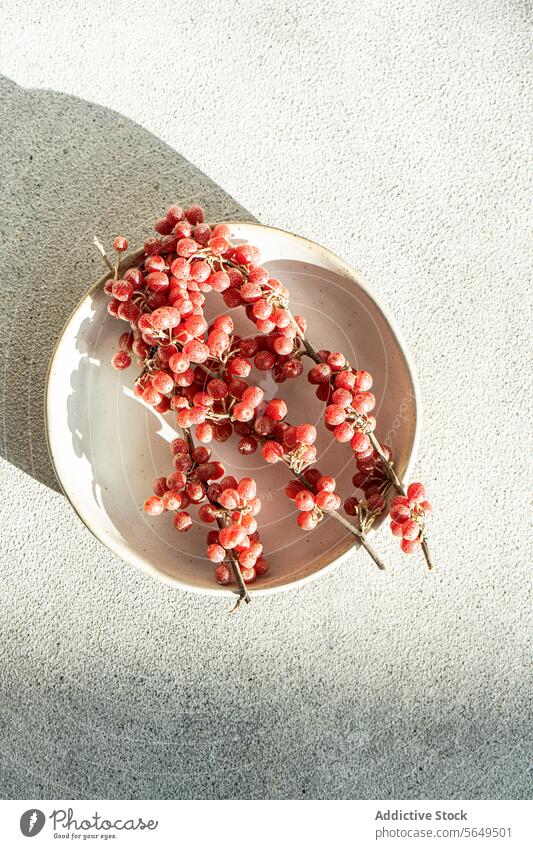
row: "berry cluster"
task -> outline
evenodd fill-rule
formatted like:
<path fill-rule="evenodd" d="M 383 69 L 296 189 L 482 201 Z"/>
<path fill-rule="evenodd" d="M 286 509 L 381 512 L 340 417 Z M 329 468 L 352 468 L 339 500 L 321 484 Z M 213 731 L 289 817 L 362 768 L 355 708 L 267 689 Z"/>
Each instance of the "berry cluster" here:
<path fill-rule="evenodd" d="M 384 509 L 386 497 L 391 484 L 403 498 L 406 494 L 393 469 L 390 449 L 380 446 L 375 437 L 374 398 L 370 373 L 352 369 L 342 353 L 314 349 L 306 335 L 305 318 L 291 315 L 288 289 L 259 264 L 259 251 L 254 245 L 233 245 L 228 224 L 206 225 L 203 210 L 196 205 L 184 210 L 176 204 L 155 224 L 157 236 L 148 239 L 137 263 L 120 274 L 119 258 L 128 245 L 124 237 L 115 238 L 116 261 L 113 278 L 105 284 L 110 314 L 129 323 L 130 329 L 122 334 L 111 364 L 120 371 L 130 366 L 134 355 L 140 372 L 135 382 L 134 393 L 159 413 L 175 412 L 176 424 L 189 434 L 188 440 L 174 440 L 189 447 L 174 451 L 175 470 L 181 477 L 159 488 L 144 506 L 151 515 L 173 509 L 177 530 L 187 530 L 193 522 L 185 508 L 192 503 L 200 504 L 200 519 L 222 523 L 217 532 L 210 532 L 210 559 L 217 563 L 218 582 L 227 583 L 236 564 L 248 581 L 266 571 L 256 531 L 252 500 L 239 493 L 240 484 L 229 478 L 217 483 L 225 472 L 204 447 L 191 448 L 192 432 L 201 443 L 225 442 L 234 432 L 239 438 L 237 449 L 243 455 L 255 453 L 259 445 L 267 463 L 283 462 L 299 477 L 286 488 L 299 510 L 298 525 L 308 531 L 329 514 L 350 529 L 351 525 L 336 512 L 342 502 L 335 491 L 335 480 L 309 467 L 316 461 L 316 428 L 311 423 L 291 424 L 287 421 L 287 403 L 281 398 L 266 400 L 262 389 L 248 378 L 254 370 L 270 373 L 277 384 L 304 374 L 303 355 L 314 360 L 307 378 L 324 404 L 324 425 L 339 443 L 349 443 L 358 468 L 352 482 L 361 495 L 352 495 L 344 502 L 345 512 L 359 521 L 353 531 L 365 544 L 363 532 Z M 259 333 L 244 339 L 235 333 L 232 316 L 226 313 L 208 324 L 203 313 L 207 293 L 218 292 L 228 308 L 242 307 Z M 425 511 L 419 501 L 410 519 L 420 525 Z"/>
<path fill-rule="evenodd" d="M 144 510 L 151 516 L 159 515 L 166 511 L 174 512 L 174 526 L 178 532 L 187 532 L 192 526 L 192 516 L 185 510 L 191 504 L 199 504 L 207 499 L 214 482 L 224 476 L 224 468 L 220 462 L 210 460 L 210 450 L 203 446 L 192 447 L 187 439 L 177 438 L 170 443 L 174 470 L 168 476 L 156 478 L 153 485 L 154 494 L 144 502 Z"/>
<path fill-rule="evenodd" d="M 297 516 L 297 523 L 304 530 L 312 530 L 324 518 L 324 514 L 330 514 L 338 510 L 341 504 L 341 498 L 335 493 L 336 481 L 332 476 L 323 476 L 318 469 L 308 469 L 303 473 L 302 478 L 291 481 L 285 488 L 285 493 L 295 504 L 299 512 Z"/>
<path fill-rule="evenodd" d="M 401 548 L 404 553 L 409 554 L 414 552 L 424 539 L 426 516 L 431 513 L 432 508 L 430 502 L 426 500 L 426 494 L 424 486 L 420 483 L 413 483 L 408 486 L 406 496 L 398 496 L 393 499 L 390 510 L 390 527 L 393 534 L 401 538 Z"/>
<path fill-rule="evenodd" d="M 207 555 L 212 562 L 218 564 L 215 571 L 215 578 L 221 584 L 229 584 L 232 579 L 232 571 L 227 561 L 229 556 L 237 556 L 243 579 L 247 584 L 254 581 L 256 577 L 265 575 L 269 568 L 268 562 L 262 557 L 263 547 L 260 541 L 255 517 L 261 509 L 261 503 L 256 493 L 256 484 L 252 478 L 246 477 L 238 481 L 229 475 L 218 484 L 211 487 L 209 493 L 210 505 L 200 509 L 200 516 L 205 522 L 219 521 L 220 530 L 209 532 L 207 540 Z"/>

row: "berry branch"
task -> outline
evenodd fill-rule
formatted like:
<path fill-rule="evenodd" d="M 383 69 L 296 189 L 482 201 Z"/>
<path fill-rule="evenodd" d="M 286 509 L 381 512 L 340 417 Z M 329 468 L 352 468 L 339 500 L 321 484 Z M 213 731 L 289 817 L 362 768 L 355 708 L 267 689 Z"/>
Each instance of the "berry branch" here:
<path fill-rule="evenodd" d="M 387 456 L 374 433 L 370 428 L 366 430 L 372 447 L 380 459 L 383 466 L 392 485 L 398 494 L 404 498 L 408 498 L 408 494 L 403 484 L 397 475 L 392 462 Z M 310 341 L 293 316 L 291 314 L 291 319 L 298 335 L 302 342 L 307 356 L 317 364 L 321 364 L 326 362 Z M 431 557 L 424 527 L 420 535 L 420 542 L 427 564 L 429 570 L 433 569 L 434 565 Z"/>
<path fill-rule="evenodd" d="M 110 314 L 129 323 L 131 330 L 120 336 L 120 349 L 111 359 L 115 369 L 127 369 L 135 353 L 139 370 L 133 393 L 163 415 L 172 409 L 185 436 L 170 443 L 175 472 L 154 482 L 154 494 L 143 505 L 150 516 L 175 511 L 174 525 L 180 533 L 190 529 L 193 520 L 185 508 L 196 503 L 200 520 L 219 526 L 208 534 L 208 558 L 216 564 L 215 579 L 223 585 L 235 580 L 240 591 L 237 605 L 250 600 L 246 585 L 268 571 L 255 519 L 261 508 L 253 478 L 224 477 L 224 466 L 211 459 L 207 443 L 227 441 L 234 431 L 240 438 L 236 449 L 245 456 L 260 448 L 267 463 L 282 462 L 293 475 L 285 490 L 298 509 L 297 523 L 306 532 L 329 516 L 358 539 L 380 570 L 385 566 L 365 536 L 376 519 L 384 512 L 389 488 L 397 488 L 390 510 L 392 532 L 401 537 L 401 549 L 408 554 L 420 546 L 432 568 L 426 537 L 426 517 L 431 508 L 421 484 L 412 484 L 406 489 L 394 470 L 390 448 L 380 445 L 375 435 L 376 419 L 370 414 L 375 404 L 370 373 L 352 369 L 342 353 L 316 349 L 307 336 L 305 318 L 291 315 L 288 289 L 258 264 L 259 250 L 251 244 L 233 246 L 228 225 L 207 225 L 200 207 L 172 207 L 155 224 L 159 237 L 148 238 L 142 250 L 119 262 L 128 244 L 122 236 L 115 239 L 116 262 L 112 265 L 99 241 L 94 239 L 112 275 L 104 284 Z M 324 406 L 324 425 L 339 442 L 349 442 L 358 468 L 352 484 L 363 495 L 352 494 L 344 501 L 344 511 L 357 522 L 351 523 L 338 511 L 341 504 L 334 477 L 322 474 L 315 466 L 317 429 L 309 423 L 289 424 L 287 403 L 279 398 L 266 400 L 262 389 L 246 380 L 252 368 L 271 373 L 276 384 L 302 376 L 304 355 L 314 362 L 307 376 Z M 244 338 L 236 335 L 230 314 L 220 315 L 209 325 L 204 316 L 205 294 L 219 292 L 228 308 L 242 307 L 260 334 Z M 191 429 L 203 445 L 196 447 Z"/>
<path fill-rule="evenodd" d="M 236 557 L 230 551 L 227 556 L 231 566 L 232 571 L 239 589 L 239 594 L 237 602 L 230 612 L 232 613 L 237 611 L 242 601 L 246 603 L 250 603 L 251 599 L 244 581 L 239 563 Z M 189 446 L 191 454 L 195 451 L 194 441 L 189 430 L 183 427 L 182 432 Z M 220 530 L 228 526 L 226 521 L 218 514 L 216 520 Z M 209 503 L 214 507 L 214 503 L 209 499 Z"/>

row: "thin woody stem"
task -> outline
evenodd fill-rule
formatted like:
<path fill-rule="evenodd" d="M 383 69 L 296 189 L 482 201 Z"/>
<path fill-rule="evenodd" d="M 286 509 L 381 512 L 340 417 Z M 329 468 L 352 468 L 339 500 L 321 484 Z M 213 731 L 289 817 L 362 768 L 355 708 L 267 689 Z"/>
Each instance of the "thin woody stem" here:
<path fill-rule="evenodd" d="M 93 240 L 96 247 L 102 256 L 105 262 L 109 269 L 114 275 L 115 269 L 108 257 L 102 244 L 95 235 Z"/>
<path fill-rule="evenodd" d="M 251 599 L 242 575 L 239 562 L 232 553 L 228 551 L 227 556 L 231 566 L 234 576 L 239 588 L 239 597 L 237 602 L 230 612 L 235 612 L 238 608 L 241 602 L 250 603 Z M 181 428 L 185 438 L 187 441 L 191 451 L 195 449 L 194 441 L 190 432 L 187 428 Z M 221 517 L 217 515 L 216 520 L 220 529 L 225 528 L 225 523 Z"/>

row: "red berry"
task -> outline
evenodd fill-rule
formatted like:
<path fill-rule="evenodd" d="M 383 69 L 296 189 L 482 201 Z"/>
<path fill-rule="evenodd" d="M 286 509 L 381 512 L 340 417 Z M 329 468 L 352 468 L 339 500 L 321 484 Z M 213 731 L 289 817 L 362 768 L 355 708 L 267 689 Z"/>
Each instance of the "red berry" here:
<path fill-rule="evenodd" d="M 213 431 L 212 426 L 208 422 L 204 422 L 197 425 L 195 430 L 195 434 L 197 438 L 200 442 L 206 443 L 210 443 L 213 438 Z"/>
<path fill-rule="evenodd" d="M 272 369 L 275 363 L 275 357 L 271 352 L 267 351 L 259 351 L 254 359 L 254 363 L 257 369 L 264 371 L 268 371 Z"/>
<path fill-rule="evenodd" d="M 344 422 L 334 427 L 333 434 L 336 440 L 342 443 L 350 442 L 354 435 L 354 429 L 348 422 Z"/>
<path fill-rule="evenodd" d="M 317 434 L 316 429 L 312 424 L 304 423 L 296 427 L 296 437 L 298 442 L 308 445 L 311 445 L 315 442 Z"/>
<path fill-rule="evenodd" d="M 120 301 L 123 302 L 130 300 L 133 295 L 134 289 L 133 284 L 126 280 L 121 279 L 113 282 L 112 287 L 112 293 L 115 298 Z"/>
<path fill-rule="evenodd" d="M 215 579 L 219 584 L 224 585 L 231 583 L 232 579 L 232 570 L 227 564 L 221 563 L 215 570 Z"/>
<path fill-rule="evenodd" d="M 395 496 L 391 503 L 391 509 L 399 505 L 409 506 L 409 498 L 405 496 L 397 495 L 399 496 Z"/>
<path fill-rule="evenodd" d="M 155 237 L 151 237 L 145 241 L 144 246 L 144 251 L 147 256 L 149 255 L 158 254 L 161 248 L 161 241 Z"/>
<path fill-rule="evenodd" d="M 382 494 L 378 491 L 373 493 L 367 493 L 367 499 L 366 497 L 367 505 L 368 509 L 373 512 L 380 512 L 384 509 L 385 505 L 385 500 Z"/>
<path fill-rule="evenodd" d="M 247 404 L 243 402 L 238 402 L 233 409 L 233 417 L 238 421 L 243 422 L 247 422 L 253 419 L 254 415 L 254 411 L 252 407 Z"/>
<path fill-rule="evenodd" d="M 225 488 L 220 494 L 218 500 L 221 505 L 226 509 L 231 510 L 235 510 L 240 504 L 240 497 L 238 492 L 236 488 Z"/>
<path fill-rule="evenodd" d="M 273 421 L 278 422 L 285 418 L 288 411 L 286 403 L 281 399 L 273 399 L 268 404 L 264 412 L 265 416 Z"/>
<path fill-rule="evenodd" d="M 185 216 L 190 223 L 194 225 L 203 223 L 205 220 L 204 211 L 202 207 L 198 205 L 193 205 L 185 209 Z"/>
<path fill-rule="evenodd" d="M 412 541 L 418 538 L 420 532 L 420 528 L 418 524 L 414 520 L 408 519 L 401 524 L 402 530 L 402 534 L 403 538 L 407 540 Z"/>
<path fill-rule="evenodd" d="M 246 534 L 241 525 L 233 524 L 228 527 L 222 528 L 219 533 L 220 544 L 226 549 L 231 549 L 241 544 L 244 540 Z"/>
<path fill-rule="evenodd" d="M 375 396 L 370 392 L 362 392 L 354 395 L 352 403 L 353 409 L 360 414 L 365 414 L 371 412 L 375 405 Z"/>
<path fill-rule="evenodd" d="M 213 235 L 209 241 L 209 246 L 213 254 L 220 256 L 226 254 L 230 248 L 230 243 L 223 236 Z"/>
<path fill-rule="evenodd" d="M 297 517 L 297 522 L 300 527 L 305 530 L 311 530 L 315 528 L 318 522 L 317 518 L 311 510 L 307 512 L 300 512 Z"/>
<path fill-rule="evenodd" d="M 341 504 L 341 500 L 337 494 L 333 492 L 328 492 L 325 490 L 321 490 L 317 495 L 315 499 L 316 504 L 321 510 L 325 510 L 328 514 L 334 510 L 338 510 Z"/>
<path fill-rule="evenodd" d="M 146 259 L 144 266 L 147 272 L 160 272 L 165 271 L 166 267 L 165 259 L 161 256 L 157 255 L 152 255 Z"/>
<path fill-rule="evenodd" d="M 240 454 L 244 456 L 250 455 L 254 453 L 257 449 L 257 441 L 251 436 L 244 436 L 238 443 L 237 448 Z"/>
<path fill-rule="evenodd" d="M 174 386 L 173 378 L 166 372 L 162 370 L 158 370 L 151 375 L 151 381 L 154 388 L 159 392 L 165 394 L 171 392 Z"/>
<path fill-rule="evenodd" d="M 213 437 L 215 441 L 220 442 L 224 442 L 228 440 L 231 436 L 233 431 L 231 423 L 228 421 L 221 421 L 213 425 Z"/>
<path fill-rule="evenodd" d="M 366 371 L 357 371 L 355 374 L 355 382 L 353 387 L 355 392 L 365 392 L 372 388 L 373 381 L 372 376 Z"/>
<path fill-rule="evenodd" d="M 161 235 L 169 235 L 172 231 L 173 224 L 166 218 L 157 219 L 154 225 L 154 229 Z"/>
<path fill-rule="evenodd" d="M 419 502 L 423 501 L 425 497 L 426 493 L 425 488 L 422 483 L 413 483 L 408 486 L 407 492 L 407 497 L 412 500 Z"/>
<path fill-rule="evenodd" d="M 255 386 L 251 386 L 244 391 L 242 395 L 242 401 L 250 406 L 255 409 L 262 402 L 264 395 L 263 390 L 259 387 Z"/>
<path fill-rule="evenodd" d="M 282 369 L 283 374 L 288 378 L 292 379 L 298 377 L 302 374 L 304 369 L 303 364 L 300 360 L 296 359 L 289 359 L 283 364 Z"/>
<path fill-rule="evenodd" d="M 154 292 L 161 292 L 167 289 L 169 284 L 169 279 L 166 273 L 162 272 L 151 272 L 146 276 L 145 281 L 148 288 Z"/>
<path fill-rule="evenodd" d="M 156 496 L 162 497 L 164 493 L 168 490 L 168 486 L 167 486 L 165 477 L 159 477 L 154 480 L 153 485 L 153 491 Z"/>
<path fill-rule="evenodd" d="M 356 378 L 353 372 L 346 370 L 342 370 L 335 375 L 335 385 L 337 388 L 341 388 L 345 389 L 349 391 L 353 390 L 356 382 Z"/>
<path fill-rule="evenodd" d="M 356 431 L 351 441 L 351 447 L 357 454 L 361 454 L 368 451 L 371 447 L 370 439 L 364 432 Z"/>
<path fill-rule="evenodd" d="M 247 501 L 253 499 L 256 495 L 256 483 L 252 478 L 246 477 L 241 479 L 237 487 L 237 490 L 241 498 Z"/>
<path fill-rule="evenodd" d="M 341 424 L 345 421 L 346 417 L 346 413 L 345 409 L 341 406 L 337 404 L 332 404 L 327 407 L 325 413 L 325 418 L 326 422 L 330 425 L 337 425 Z"/>
<path fill-rule="evenodd" d="M 420 539 L 410 540 L 403 538 L 400 545 L 403 552 L 407 554 L 410 554 L 416 551 L 420 543 Z"/>
<path fill-rule="evenodd" d="M 294 499 L 296 506 L 298 510 L 307 512 L 312 511 L 315 506 L 315 499 L 313 493 L 306 489 L 301 489 L 296 495 Z"/>
<path fill-rule="evenodd" d="M 327 363 L 334 371 L 338 371 L 344 368 L 346 363 L 346 360 L 343 354 L 339 352 L 333 352 L 328 355 L 327 359 Z"/>
<path fill-rule="evenodd" d="M 283 450 L 281 446 L 278 442 L 272 441 L 268 441 L 262 445 L 262 453 L 265 460 L 270 463 L 276 463 L 283 455 Z"/>
<path fill-rule="evenodd" d="M 165 507 L 161 498 L 156 496 L 152 496 L 145 500 L 144 505 L 144 511 L 150 515 L 155 516 L 159 515 L 164 512 Z"/>
<path fill-rule="evenodd" d="M 143 284 L 143 274 L 139 267 L 133 267 L 125 271 L 124 275 L 124 279 L 132 283 L 135 289 L 140 289 Z"/>
<path fill-rule="evenodd" d="M 192 526 L 192 519 L 190 515 L 186 511 L 177 512 L 174 518 L 174 527 L 180 532 L 185 532 L 189 530 Z"/>
<path fill-rule="evenodd" d="M 209 357 L 210 353 L 208 347 L 197 339 L 193 339 L 186 343 L 183 348 L 183 353 L 192 363 L 204 363 Z"/>
<path fill-rule="evenodd" d="M 139 317 L 140 313 L 140 307 L 136 304 L 128 301 L 120 303 L 118 310 L 118 316 L 123 320 L 127 321 L 131 323 L 135 323 Z"/>
<path fill-rule="evenodd" d="M 215 563 L 219 563 L 223 562 L 226 556 L 226 551 L 221 545 L 217 544 L 212 544 L 208 546 L 207 551 L 208 558 Z"/>
<path fill-rule="evenodd" d="M 176 253 L 181 257 L 187 258 L 192 256 L 196 253 L 198 248 L 197 243 L 192 239 L 187 237 L 185 238 L 180 238 L 177 243 L 176 249 Z"/>
<path fill-rule="evenodd" d="M 331 369 L 326 363 L 320 363 L 312 367 L 308 374 L 308 379 L 310 383 L 315 385 L 329 383 L 332 374 Z"/>
<path fill-rule="evenodd" d="M 255 264 L 259 261 L 260 256 L 260 252 L 258 248 L 249 244 L 244 244 L 236 247 L 234 256 L 237 263 L 242 265 Z"/>
<path fill-rule="evenodd" d="M 167 211 L 165 216 L 169 223 L 173 226 L 184 219 L 185 213 L 181 206 L 177 205 L 172 205 Z"/>
<path fill-rule="evenodd" d="M 336 486 L 336 482 L 334 477 L 329 476 L 322 476 L 317 483 L 317 489 L 329 492 L 334 492 Z"/>
<path fill-rule="evenodd" d="M 351 405 L 352 398 L 352 394 L 349 390 L 338 388 L 332 394 L 332 399 L 333 403 L 342 407 L 345 408 Z"/>
<path fill-rule="evenodd" d="M 207 339 L 207 345 L 212 355 L 219 358 L 230 346 L 230 338 L 224 331 L 218 330 L 213 330 L 209 335 Z"/>
<path fill-rule="evenodd" d="M 392 520 L 390 523 L 390 529 L 392 533 L 396 536 L 402 537 L 402 525 L 396 521 Z"/>
<path fill-rule="evenodd" d="M 216 510 L 212 505 L 208 504 L 204 504 L 199 508 L 198 512 L 198 516 L 200 520 L 207 523 L 213 523 L 216 519 Z"/>
<path fill-rule="evenodd" d="M 401 524 L 409 520 L 411 515 L 410 510 L 407 506 L 399 504 L 391 506 L 390 512 L 390 516 L 396 523 Z"/>
<path fill-rule="evenodd" d="M 162 501 L 165 508 L 167 510 L 175 511 L 178 510 L 182 503 L 183 499 L 181 493 L 175 490 L 167 490 L 162 496 Z"/>
<path fill-rule="evenodd" d="M 292 480 L 286 485 L 285 489 L 285 493 L 291 500 L 295 500 L 298 493 L 305 489 L 304 485 L 298 480 Z"/>
<path fill-rule="evenodd" d="M 321 490 L 316 496 L 315 500 L 318 507 L 327 512 L 337 511 L 341 504 L 341 498 L 335 493 L 324 490 Z"/>
<path fill-rule="evenodd" d="M 116 352 L 111 359 L 111 363 L 114 368 L 118 370 L 123 370 L 127 368 L 131 365 L 131 356 L 125 351 L 121 350 Z"/>
<path fill-rule="evenodd" d="M 259 557 L 256 562 L 255 566 L 255 570 L 257 577 L 261 577 L 265 575 L 269 569 L 269 565 L 267 561 L 263 557 Z"/>
<path fill-rule="evenodd" d="M 166 396 L 162 396 L 161 400 L 158 404 L 154 405 L 154 410 L 161 414 L 167 413 L 170 408 L 170 399 Z"/>
<path fill-rule="evenodd" d="M 121 236 L 117 236 L 114 240 L 113 245 L 115 252 L 123 252 L 127 250 L 128 246 L 128 242 L 125 238 Z"/>
<path fill-rule="evenodd" d="M 351 516 L 357 515 L 358 511 L 358 503 L 359 505 L 358 499 L 354 496 L 350 496 L 345 500 L 344 505 L 344 509 L 347 514 Z"/>

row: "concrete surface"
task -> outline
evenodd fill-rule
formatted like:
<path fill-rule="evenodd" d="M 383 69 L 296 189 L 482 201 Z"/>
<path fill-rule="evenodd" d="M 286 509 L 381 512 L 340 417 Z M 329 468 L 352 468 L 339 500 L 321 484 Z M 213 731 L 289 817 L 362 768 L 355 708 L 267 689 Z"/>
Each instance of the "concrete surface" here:
<path fill-rule="evenodd" d="M 528 661 L 529 599 L 526 439 L 530 393 L 526 330 L 527 92 L 526 84 L 527 4 L 516 0 L 367 2 L 208 2 L 195 7 L 181 2 L 58 3 L 6 1 L 3 11 L 1 47 L 3 319 L 1 623 L 0 650 L 1 796 L 29 798 L 211 797 L 520 798 L 531 788 Z M 207 601 L 146 579 L 106 551 L 79 522 L 55 485 L 44 442 L 41 407 L 47 359 L 66 316 L 100 268 L 90 237 L 125 230 L 135 243 L 158 211 L 181 199 L 203 201 L 212 217 L 250 216 L 322 242 L 360 269 L 393 311 L 414 355 L 424 400 L 424 424 L 416 476 L 426 481 L 436 512 L 431 535 L 438 570 L 430 576 L 419 559 L 402 559 L 395 541 L 382 532 L 378 544 L 391 569 L 379 576 L 360 555 L 311 587 L 260 602 L 230 619 L 227 601 Z"/>

